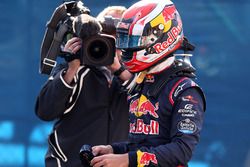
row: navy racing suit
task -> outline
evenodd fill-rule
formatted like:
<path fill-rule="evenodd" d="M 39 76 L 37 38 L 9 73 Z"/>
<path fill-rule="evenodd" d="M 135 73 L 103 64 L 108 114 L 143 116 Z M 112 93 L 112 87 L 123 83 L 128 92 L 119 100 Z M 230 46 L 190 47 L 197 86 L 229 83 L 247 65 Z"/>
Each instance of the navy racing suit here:
<path fill-rule="evenodd" d="M 126 153 L 128 152 L 129 156 L 129 166 L 133 167 L 138 166 L 157 166 L 168 167 L 187 166 L 188 161 L 191 159 L 193 151 L 199 140 L 202 127 L 205 108 L 205 98 L 201 89 L 191 78 L 182 76 L 170 79 L 156 98 L 148 95 L 151 88 L 163 74 L 160 73 L 155 75 L 148 75 L 140 91 L 129 95 L 128 99 L 130 104 L 129 115 L 130 127 L 129 138 L 129 142 L 123 143 L 116 143 L 112 144 L 113 149 L 115 154 Z"/>

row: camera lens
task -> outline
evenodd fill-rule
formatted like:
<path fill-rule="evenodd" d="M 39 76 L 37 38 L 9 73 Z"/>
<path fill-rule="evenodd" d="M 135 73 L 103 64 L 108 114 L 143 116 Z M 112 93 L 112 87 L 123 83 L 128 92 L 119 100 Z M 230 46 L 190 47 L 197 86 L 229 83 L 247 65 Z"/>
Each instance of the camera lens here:
<path fill-rule="evenodd" d="M 89 53 L 92 57 L 92 58 L 97 60 L 97 61 L 101 59 L 106 56 L 106 55 L 108 52 L 107 44 L 103 41 L 101 40 L 97 40 L 93 42 L 92 42 L 89 47 L 88 49 L 90 50 L 88 51 Z"/>
<path fill-rule="evenodd" d="M 85 65 L 103 66 L 110 65 L 112 64 L 115 56 L 115 39 L 113 36 L 102 34 L 99 34 L 92 36 L 84 40 L 83 39 L 82 54 L 82 60 Z"/>

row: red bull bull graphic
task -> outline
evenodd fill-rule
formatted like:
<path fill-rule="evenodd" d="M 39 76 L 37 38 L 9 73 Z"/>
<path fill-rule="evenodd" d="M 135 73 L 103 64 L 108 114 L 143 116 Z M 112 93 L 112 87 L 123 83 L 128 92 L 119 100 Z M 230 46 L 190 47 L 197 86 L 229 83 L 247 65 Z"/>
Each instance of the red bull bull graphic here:
<path fill-rule="evenodd" d="M 130 130 L 129 132 L 131 133 L 138 134 L 155 135 L 159 135 L 159 123 L 157 121 L 153 120 L 150 121 L 150 124 L 145 124 L 143 120 L 141 119 L 137 119 L 135 123 L 130 123 Z"/>
<path fill-rule="evenodd" d="M 142 152 L 139 150 L 138 152 L 137 150 L 137 154 L 138 166 L 136 167 L 142 167 L 150 165 L 150 163 L 152 163 L 156 165 L 158 164 L 158 162 L 156 158 L 156 155 L 151 153 L 146 152 Z"/>
<path fill-rule="evenodd" d="M 136 117 L 140 117 L 140 116 L 149 114 L 150 115 L 154 117 L 154 118 L 158 118 L 159 117 L 156 111 L 159 109 L 159 102 L 155 104 L 155 106 L 148 100 L 146 96 L 142 95 L 140 95 L 142 96 L 138 99 L 131 101 L 130 106 L 130 113 L 133 113 Z"/>

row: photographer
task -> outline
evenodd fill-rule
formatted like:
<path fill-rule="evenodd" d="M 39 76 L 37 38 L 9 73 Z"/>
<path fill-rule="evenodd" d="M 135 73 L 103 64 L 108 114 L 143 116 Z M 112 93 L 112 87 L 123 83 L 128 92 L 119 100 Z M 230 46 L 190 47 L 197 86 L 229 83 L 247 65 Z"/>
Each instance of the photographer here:
<path fill-rule="evenodd" d="M 48 140 L 49 146 L 45 159 L 46 167 L 63 166 L 81 166 L 81 162 L 79 156 L 79 150 L 83 144 L 97 145 L 102 144 L 109 144 L 116 141 L 123 141 L 127 139 L 128 129 L 128 110 L 127 97 L 125 92 L 121 90 L 122 80 L 128 80 L 132 75 L 120 65 L 117 55 L 114 59 L 114 63 L 107 68 L 103 66 L 99 67 L 83 65 L 78 55 L 81 48 L 85 41 L 77 37 L 70 38 L 62 50 L 68 53 L 68 56 L 72 56 L 66 65 L 58 65 L 51 76 L 43 87 L 37 99 L 35 108 L 37 117 L 45 121 L 56 121 L 53 128 L 53 132 L 49 136 Z M 118 19 L 125 10 L 125 7 L 112 7 L 112 11 L 110 10 L 106 15 L 112 15 Z"/>

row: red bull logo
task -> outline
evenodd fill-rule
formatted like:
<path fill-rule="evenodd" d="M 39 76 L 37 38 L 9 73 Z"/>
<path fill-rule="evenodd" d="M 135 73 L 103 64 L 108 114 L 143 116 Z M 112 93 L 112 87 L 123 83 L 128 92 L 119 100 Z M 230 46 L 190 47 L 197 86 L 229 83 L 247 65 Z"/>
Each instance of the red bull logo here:
<path fill-rule="evenodd" d="M 178 25 L 177 27 L 173 27 L 167 34 L 168 35 L 168 39 L 162 43 L 157 43 L 152 47 L 155 49 L 156 53 L 160 53 L 165 50 L 174 43 L 181 32 L 182 30 L 182 28 Z"/>
<path fill-rule="evenodd" d="M 143 95 L 142 94 L 140 98 L 135 100 L 130 103 L 130 113 L 136 114 L 135 115 L 136 117 L 140 117 L 140 116 L 149 114 L 150 115 L 154 117 L 154 118 L 158 118 L 159 117 L 156 111 L 159 109 L 159 103 L 156 103 L 155 106 Z"/>
<path fill-rule="evenodd" d="M 150 124 L 145 124 L 143 120 L 141 119 L 137 119 L 135 123 L 130 123 L 130 128 L 129 132 L 132 133 L 137 134 L 154 135 L 159 135 L 159 123 L 157 121 L 153 120 L 150 121 Z"/>
<path fill-rule="evenodd" d="M 150 162 L 155 164 L 156 166 L 158 163 L 158 162 L 156 158 L 155 154 L 150 153 L 146 152 L 141 152 L 140 150 L 138 151 L 137 152 L 138 162 L 138 166 L 140 167 L 144 167 L 146 164 L 147 166 L 150 165 Z"/>
<path fill-rule="evenodd" d="M 155 80 L 153 75 L 149 75 L 149 73 L 146 77 L 146 82 L 153 83 L 154 83 Z"/>

